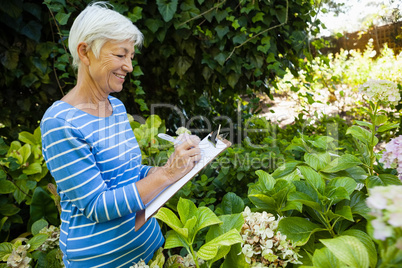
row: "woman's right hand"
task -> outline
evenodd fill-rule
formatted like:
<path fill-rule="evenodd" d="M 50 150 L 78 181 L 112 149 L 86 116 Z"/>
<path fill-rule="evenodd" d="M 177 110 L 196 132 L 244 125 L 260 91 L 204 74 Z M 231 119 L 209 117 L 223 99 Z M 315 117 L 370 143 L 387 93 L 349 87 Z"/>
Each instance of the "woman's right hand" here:
<path fill-rule="evenodd" d="M 175 182 L 181 178 L 188 173 L 201 158 L 201 151 L 199 147 L 200 138 L 194 135 L 190 135 L 186 134 L 178 138 L 181 143 L 175 146 L 175 151 L 170 157 L 167 162 L 162 168 L 168 180 L 169 185 Z"/>

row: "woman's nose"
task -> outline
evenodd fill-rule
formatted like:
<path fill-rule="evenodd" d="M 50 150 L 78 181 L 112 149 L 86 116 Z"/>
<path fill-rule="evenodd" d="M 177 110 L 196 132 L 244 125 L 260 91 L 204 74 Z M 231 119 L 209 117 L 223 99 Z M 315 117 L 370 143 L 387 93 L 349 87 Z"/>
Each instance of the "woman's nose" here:
<path fill-rule="evenodd" d="M 124 70 L 128 73 L 130 73 L 134 70 L 133 69 L 132 59 L 128 57 L 127 58 L 123 66 Z"/>

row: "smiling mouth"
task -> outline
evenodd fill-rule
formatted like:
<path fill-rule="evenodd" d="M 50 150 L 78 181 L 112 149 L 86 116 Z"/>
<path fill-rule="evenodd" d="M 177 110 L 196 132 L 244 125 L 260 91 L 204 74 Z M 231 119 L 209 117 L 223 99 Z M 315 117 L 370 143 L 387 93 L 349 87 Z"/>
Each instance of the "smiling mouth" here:
<path fill-rule="evenodd" d="M 124 79 L 125 77 L 125 75 L 120 75 L 115 73 L 113 74 L 119 78 Z"/>

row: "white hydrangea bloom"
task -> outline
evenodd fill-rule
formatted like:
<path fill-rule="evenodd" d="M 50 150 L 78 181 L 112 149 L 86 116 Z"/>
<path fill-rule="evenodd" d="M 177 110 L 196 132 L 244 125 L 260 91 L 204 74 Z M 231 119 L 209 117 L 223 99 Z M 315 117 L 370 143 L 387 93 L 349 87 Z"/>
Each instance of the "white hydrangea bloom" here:
<path fill-rule="evenodd" d="M 25 245 L 21 245 L 16 248 L 18 249 L 13 249 L 12 253 L 10 255 L 7 259 L 7 265 L 8 267 L 19 268 L 29 268 L 30 266 L 29 264 L 32 259 L 27 256 L 27 253 L 31 245 L 27 244 Z"/>
<path fill-rule="evenodd" d="M 243 240 L 242 245 L 242 252 L 245 256 L 246 262 L 250 264 L 253 267 L 286 267 L 287 263 L 302 264 L 298 259 L 302 257 L 298 253 L 299 249 L 292 245 L 291 242 L 286 240 L 286 236 L 281 234 L 277 229 L 281 217 L 275 218 L 275 216 L 267 212 L 257 213 L 251 212 L 250 208 L 246 207 L 243 213 L 243 215 L 245 222 L 242 227 L 241 234 Z"/>
<path fill-rule="evenodd" d="M 366 200 L 366 204 L 371 210 L 370 214 L 375 218 L 371 222 L 374 229 L 373 237 L 380 240 L 384 240 L 389 237 L 394 237 L 394 228 L 402 228 L 402 206 L 400 205 L 402 202 L 402 186 L 398 185 L 392 185 L 388 186 L 378 186 L 370 189 L 370 196 Z"/>
<path fill-rule="evenodd" d="M 397 85 L 394 82 L 385 80 L 375 80 L 371 79 L 359 87 L 359 91 L 368 96 L 370 100 L 372 100 L 376 102 L 379 101 L 386 103 L 390 103 L 394 105 L 397 105 L 401 99 Z"/>

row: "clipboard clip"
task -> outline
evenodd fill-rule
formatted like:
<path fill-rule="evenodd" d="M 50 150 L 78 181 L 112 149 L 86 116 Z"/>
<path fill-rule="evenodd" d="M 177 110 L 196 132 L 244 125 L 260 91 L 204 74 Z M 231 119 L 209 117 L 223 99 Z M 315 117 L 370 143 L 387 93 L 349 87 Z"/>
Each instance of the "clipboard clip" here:
<path fill-rule="evenodd" d="M 218 130 L 214 131 L 209 134 L 208 139 L 214 146 L 215 147 L 218 140 L 220 140 L 222 141 L 227 137 L 228 133 L 221 133 L 220 135 L 220 129 L 221 125 L 220 124 Z"/>

